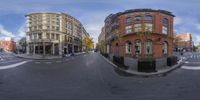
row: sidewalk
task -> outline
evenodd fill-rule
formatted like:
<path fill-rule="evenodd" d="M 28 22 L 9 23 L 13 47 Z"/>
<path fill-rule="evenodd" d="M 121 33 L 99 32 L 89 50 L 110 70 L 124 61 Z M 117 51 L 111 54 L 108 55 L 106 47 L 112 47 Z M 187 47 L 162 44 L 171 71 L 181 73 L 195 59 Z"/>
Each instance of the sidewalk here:
<path fill-rule="evenodd" d="M 29 59 L 40 60 L 47 60 L 54 59 L 58 59 L 65 58 L 61 56 L 57 56 L 45 55 L 47 56 L 39 55 L 34 55 L 28 54 L 30 55 L 24 54 L 14 54 L 14 56 L 21 58 Z M 80 52 L 78 53 L 74 53 L 74 57 L 75 56 L 81 55 L 86 53 L 84 52 Z M 69 55 L 65 55 L 65 57 L 69 57 L 73 55 L 67 54 Z"/>
<path fill-rule="evenodd" d="M 42 60 L 53 59 L 63 58 L 60 56 L 48 56 L 38 55 L 34 55 L 20 54 L 15 54 L 16 57 L 28 59 Z"/>
<path fill-rule="evenodd" d="M 121 68 L 120 68 L 111 61 L 106 58 L 100 54 L 98 55 L 100 55 L 110 64 L 115 68 L 123 72 L 125 72 L 133 75 L 140 76 L 151 76 L 165 74 L 170 72 L 180 67 L 182 67 L 180 66 L 184 64 L 184 60 L 185 61 L 188 59 L 186 58 L 181 58 L 179 62 L 178 60 L 178 63 L 175 65 L 165 69 L 157 70 L 157 72 L 152 72 L 148 73 L 144 72 L 140 72 L 132 70 L 126 69 L 128 70 Z"/>

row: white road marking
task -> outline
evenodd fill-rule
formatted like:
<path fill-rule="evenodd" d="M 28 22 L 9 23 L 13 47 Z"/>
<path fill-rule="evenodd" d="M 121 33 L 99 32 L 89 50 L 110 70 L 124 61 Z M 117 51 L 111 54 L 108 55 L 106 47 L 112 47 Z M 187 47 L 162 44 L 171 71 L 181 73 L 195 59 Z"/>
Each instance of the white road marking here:
<path fill-rule="evenodd" d="M 40 64 L 42 62 L 35 62 L 36 64 Z"/>
<path fill-rule="evenodd" d="M 12 68 L 22 65 L 28 62 L 29 61 L 22 61 L 24 62 L 20 62 L 15 64 L 3 66 L 0 66 L 0 70 Z"/>
<path fill-rule="evenodd" d="M 61 63 L 63 61 L 56 61 L 56 63 Z"/>
<path fill-rule="evenodd" d="M 191 70 L 200 70 L 200 66 L 194 66 L 196 67 L 188 66 L 183 66 L 180 68 Z"/>
<path fill-rule="evenodd" d="M 52 64 L 52 62 L 46 62 L 46 64 Z"/>

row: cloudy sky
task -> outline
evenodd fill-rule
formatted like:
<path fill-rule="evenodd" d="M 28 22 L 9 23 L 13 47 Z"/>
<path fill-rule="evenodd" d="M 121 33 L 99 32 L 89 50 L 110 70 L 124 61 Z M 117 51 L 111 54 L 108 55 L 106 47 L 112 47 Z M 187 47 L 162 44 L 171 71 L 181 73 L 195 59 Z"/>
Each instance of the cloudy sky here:
<path fill-rule="evenodd" d="M 102 26 L 103 26 L 105 17 L 112 13 L 122 12 L 129 9 L 144 8 L 160 9 L 167 10 L 171 12 L 175 15 L 174 30 L 177 33 L 187 32 L 191 32 L 195 43 L 196 44 L 200 42 L 200 1 L 198 0 L 0 0 L 0 38 L 7 36 L 12 36 L 17 40 L 24 36 L 25 20 L 24 14 L 31 12 L 38 12 L 45 11 L 62 12 L 67 13 L 80 20 L 86 29 L 94 39 L 96 43 Z"/>

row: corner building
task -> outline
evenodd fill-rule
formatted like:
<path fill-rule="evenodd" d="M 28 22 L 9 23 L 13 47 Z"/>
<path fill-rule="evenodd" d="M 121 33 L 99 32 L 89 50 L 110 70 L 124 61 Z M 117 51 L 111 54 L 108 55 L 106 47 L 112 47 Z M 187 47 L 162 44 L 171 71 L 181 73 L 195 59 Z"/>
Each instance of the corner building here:
<path fill-rule="evenodd" d="M 26 29 L 27 49 L 27 54 L 31 54 L 36 55 L 34 54 L 43 55 L 59 55 L 72 53 L 81 52 L 82 50 L 82 34 L 87 34 L 82 25 L 78 20 L 71 16 L 67 14 L 63 13 L 43 12 L 38 12 L 34 13 L 31 13 L 26 15 Z"/>
<path fill-rule="evenodd" d="M 124 57 L 124 61 L 125 65 L 130 65 L 130 62 L 137 62 L 137 60 L 146 59 L 155 59 L 157 64 L 157 66 L 166 66 L 164 65 L 160 65 L 158 61 L 163 61 L 167 63 L 166 58 L 172 56 L 173 50 L 173 21 L 174 15 L 170 12 L 164 10 L 142 9 L 132 9 L 134 10 L 129 10 L 122 12 L 120 12 L 115 14 L 111 14 L 105 19 L 105 23 L 106 39 L 107 43 L 106 45 L 107 53 L 110 54 L 110 58 L 114 57 L 112 56 L 119 57 Z"/>

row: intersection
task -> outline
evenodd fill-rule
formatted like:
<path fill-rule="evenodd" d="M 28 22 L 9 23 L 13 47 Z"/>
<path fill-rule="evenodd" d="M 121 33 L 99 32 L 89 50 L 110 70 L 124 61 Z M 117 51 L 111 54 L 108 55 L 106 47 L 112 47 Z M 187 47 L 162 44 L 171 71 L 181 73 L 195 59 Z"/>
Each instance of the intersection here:
<path fill-rule="evenodd" d="M 198 77 L 200 74 L 198 70 L 194 70 L 186 69 L 183 67 L 176 70 L 172 72 L 165 76 L 149 77 L 138 77 L 121 72 L 115 69 L 109 64 L 97 53 L 90 53 L 83 55 L 53 60 L 43 60 L 45 61 L 35 60 L 29 61 L 26 63 L 16 67 L 8 69 L 0 70 L 0 97 L 4 100 L 33 100 L 37 99 L 42 100 L 53 100 L 57 99 L 62 100 L 77 100 L 81 99 L 98 100 L 129 100 L 129 98 L 140 100 L 148 100 L 148 98 L 156 99 L 171 100 L 189 100 L 187 99 L 197 100 L 200 98 L 198 93 L 200 92 L 199 90 L 200 86 Z M 191 53 L 191 58 L 187 61 L 191 62 L 195 59 L 195 62 L 199 61 L 197 56 L 200 53 Z M 186 62 L 183 66 L 188 66 Z M 189 65 L 192 67 L 195 67 L 193 65 Z"/>

